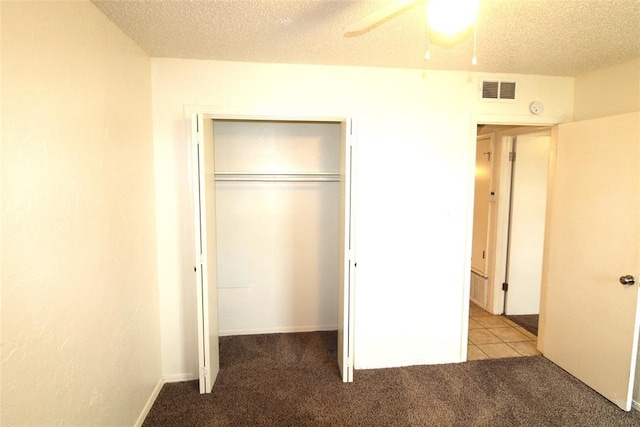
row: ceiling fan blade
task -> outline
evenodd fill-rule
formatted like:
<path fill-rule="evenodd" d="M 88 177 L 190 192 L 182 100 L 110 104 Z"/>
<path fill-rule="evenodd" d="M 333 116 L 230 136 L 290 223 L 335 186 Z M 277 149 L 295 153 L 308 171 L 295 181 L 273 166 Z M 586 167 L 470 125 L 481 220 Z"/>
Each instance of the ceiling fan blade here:
<path fill-rule="evenodd" d="M 422 0 L 396 0 L 369 15 L 349 25 L 345 30 L 345 35 L 349 36 L 358 35 L 382 23 Z"/>

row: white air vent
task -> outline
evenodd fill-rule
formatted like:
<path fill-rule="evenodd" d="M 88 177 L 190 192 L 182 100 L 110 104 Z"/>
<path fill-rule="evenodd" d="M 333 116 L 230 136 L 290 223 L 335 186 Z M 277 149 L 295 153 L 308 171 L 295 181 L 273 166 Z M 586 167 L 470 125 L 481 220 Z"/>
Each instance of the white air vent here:
<path fill-rule="evenodd" d="M 512 82 L 502 81 L 490 81 L 486 80 L 482 81 L 481 96 L 482 99 L 493 100 L 515 100 L 516 96 L 516 83 L 511 81 Z"/>

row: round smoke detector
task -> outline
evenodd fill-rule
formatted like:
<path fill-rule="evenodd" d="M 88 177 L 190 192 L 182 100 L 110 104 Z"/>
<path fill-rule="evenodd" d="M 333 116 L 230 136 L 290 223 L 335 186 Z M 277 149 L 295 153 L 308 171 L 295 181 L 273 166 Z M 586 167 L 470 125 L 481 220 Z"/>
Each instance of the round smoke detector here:
<path fill-rule="evenodd" d="M 542 103 L 538 101 L 535 101 L 531 103 L 529 107 L 531 113 L 534 114 L 540 114 L 544 111 L 544 107 Z"/>

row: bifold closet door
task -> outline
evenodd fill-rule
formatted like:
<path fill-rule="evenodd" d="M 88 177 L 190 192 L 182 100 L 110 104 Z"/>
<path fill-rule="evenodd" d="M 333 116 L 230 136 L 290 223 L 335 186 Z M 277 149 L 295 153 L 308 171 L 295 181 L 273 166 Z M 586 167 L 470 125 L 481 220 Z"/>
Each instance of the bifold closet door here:
<path fill-rule="evenodd" d="M 338 362 L 343 382 L 352 382 L 354 369 L 354 319 L 355 295 L 354 291 L 355 283 L 355 261 L 354 208 L 353 200 L 354 192 L 354 135 L 353 120 L 345 120 L 341 125 L 340 160 L 340 177 L 339 242 L 340 249 L 339 258 L 338 303 Z"/>
<path fill-rule="evenodd" d="M 218 320 L 217 276 L 216 257 L 215 214 L 215 187 L 207 184 L 207 176 L 212 176 L 214 171 L 214 154 L 212 120 L 204 118 L 202 114 L 193 114 L 192 119 L 192 172 L 195 236 L 195 253 L 194 268 L 196 279 L 198 326 L 199 384 L 200 393 L 210 393 L 219 371 Z"/>

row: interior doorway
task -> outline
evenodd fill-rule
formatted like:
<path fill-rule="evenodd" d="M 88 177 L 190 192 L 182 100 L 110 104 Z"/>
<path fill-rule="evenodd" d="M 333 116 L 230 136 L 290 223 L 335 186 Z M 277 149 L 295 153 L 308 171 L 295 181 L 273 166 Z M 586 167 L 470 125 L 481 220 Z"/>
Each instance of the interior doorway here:
<path fill-rule="evenodd" d="M 540 302 L 541 276 L 549 152 L 551 137 L 551 127 L 491 125 L 480 124 L 477 129 L 476 170 L 474 198 L 474 215 L 472 253 L 472 268 L 470 274 L 470 299 L 469 344 L 468 359 L 485 358 L 471 346 L 503 343 L 510 347 L 502 353 L 507 354 L 516 348 L 521 349 L 520 353 L 497 357 L 512 357 L 536 354 L 535 345 Z M 518 333 L 503 328 L 519 328 Z M 485 318 L 477 319 L 478 316 L 493 316 L 493 319 Z M 487 329 L 483 333 L 475 329 Z M 504 317 L 513 315 L 521 317 Z"/>

